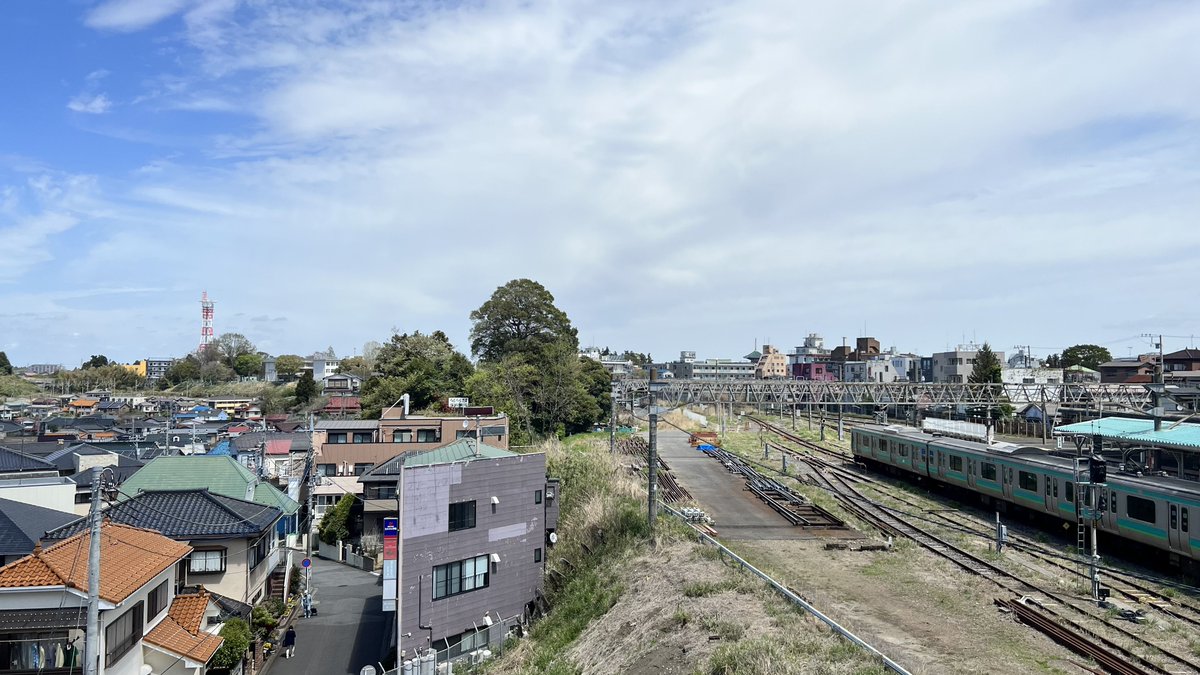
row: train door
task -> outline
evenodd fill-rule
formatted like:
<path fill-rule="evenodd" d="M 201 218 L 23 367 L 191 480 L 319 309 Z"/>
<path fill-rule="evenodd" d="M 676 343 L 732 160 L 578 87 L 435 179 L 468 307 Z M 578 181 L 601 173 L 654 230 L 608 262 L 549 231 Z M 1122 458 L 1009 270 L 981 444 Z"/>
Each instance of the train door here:
<path fill-rule="evenodd" d="M 1175 504 L 1168 504 L 1168 537 L 1170 551 L 1181 551 L 1180 536 L 1180 519 L 1179 506 Z"/>
<path fill-rule="evenodd" d="M 1192 548 L 1189 530 L 1189 513 L 1190 507 L 1184 506 L 1180 506 L 1180 538 L 1182 551 L 1190 553 Z"/>
<path fill-rule="evenodd" d="M 1055 500 L 1053 495 L 1054 491 L 1054 483 L 1056 479 L 1047 473 L 1041 475 L 1043 485 L 1044 505 L 1046 512 L 1053 514 L 1056 513 L 1056 507 Z"/>
<path fill-rule="evenodd" d="M 1107 490 L 1106 508 L 1102 516 L 1102 529 L 1114 532 L 1118 531 L 1117 520 L 1117 492 L 1112 489 Z"/>
<path fill-rule="evenodd" d="M 972 488 L 976 488 L 976 460 L 968 457 L 966 463 L 966 476 L 968 485 Z"/>
<path fill-rule="evenodd" d="M 930 476 L 932 475 L 929 468 L 931 458 L 932 450 L 931 451 L 927 443 L 920 443 L 918 446 L 920 450 L 921 468 L 923 475 Z"/>
<path fill-rule="evenodd" d="M 1013 496 L 1013 492 L 1014 470 L 1010 467 L 1001 465 L 1001 468 L 1003 493 L 1006 499 L 1012 500 Z"/>

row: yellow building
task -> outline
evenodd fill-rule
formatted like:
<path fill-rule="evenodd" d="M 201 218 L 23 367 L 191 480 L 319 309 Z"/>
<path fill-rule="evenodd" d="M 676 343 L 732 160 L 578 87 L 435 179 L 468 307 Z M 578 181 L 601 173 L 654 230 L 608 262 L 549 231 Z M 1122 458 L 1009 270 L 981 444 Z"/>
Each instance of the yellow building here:
<path fill-rule="evenodd" d="M 137 374 L 141 378 L 147 378 L 147 362 L 144 360 L 140 360 L 130 364 L 122 364 L 122 367 Z"/>

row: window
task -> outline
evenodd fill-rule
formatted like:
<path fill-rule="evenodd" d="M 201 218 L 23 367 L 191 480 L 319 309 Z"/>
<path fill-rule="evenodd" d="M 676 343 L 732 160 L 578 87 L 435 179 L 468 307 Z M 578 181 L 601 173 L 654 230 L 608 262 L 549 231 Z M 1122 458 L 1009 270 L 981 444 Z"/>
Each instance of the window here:
<path fill-rule="evenodd" d="M 485 555 L 433 567 L 434 579 L 433 599 L 436 600 L 488 587 L 489 580 L 488 563 L 488 556 Z"/>
<path fill-rule="evenodd" d="M 1117 494 L 1114 489 L 1111 493 L 1110 505 L 1111 513 L 1116 514 L 1117 512 Z"/>
<path fill-rule="evenodd" d="M 995 481 L 997 477 L 996 465 L 992 463 L 985 463 L 987 462 L 981 464 L 981 477 L 990 480 Z"/>
<path fill-rule="evenodd" d="M 317 464 L 317 474 L 320 476 L 336 476 L 336 464 Z"/>
<path fill-rule="evenodd" d="M 377 487 L 372 490 L 373 495 L 368 498 L 372 499 L 396 499 L 397 495 L 397 486 L 388 486 L 386 485 Z"/>
<path fill-rule="evenodd" d="M 249 566 L 251 570 L 255 569 L 258 565 L 264 561 L 271 549 L 272 535 L 268 534 L 257 540 L 249 549 Z"/>
<path fill-rule="evenodd" d="M 543 554 L 542 552 L 542 548 L 535 548 L 534 553 L 534 563 L 541 563 Z"/>
<path fill-rule="evenodd" d="M 1057 477 L 1053 482 L 1053 497 L 1057 499 L 1059 495 L 1059 483 Z"/>
<path fill-rule="evenodd" d="M 188 572 L 194 574 L 217 573 L 224 572 L 226 568 L 226 549 L 222 549 L 195 550 L 189 557 L 189 561 Z"/>
<path fill-rule="evenodd" d="M 962 472 L 963 466 L 963 461 L 962 457 L 954 455 L 949 456 L 950 469 L 953 471 Z"/>
<path fill-rule="evenodd" d="M 1188 514 L 1189 509 L 1186 507 L 1181 507 L 1181 531 L 1185 533 L 1189 531 Z"/>
<path fill-rule="evenodd" d="M 535 497 L 534 504 L 542 504 L 543 500 L 543 491 L 540 489 L 535 491 Z"/>
<path fill-rule="evenodd" d="M 169 581 L 164 581 L 148 595 L 146 611 L 146 619 L 147 623 L 152 620 L 167 607 L 169 596 Z"/>
<path fill-rule="evenodd" d="M 1142 498 L 1131 495 L 1126 495 L 1126 512 L 1129 518 L 1148 523 L 1156 523 L 1156 504 L 1151 500 Z"/>
<path fill-rule="evenodd" d="M 135 646 L 142 638 L 144 602 L 139 602 L 106 627 L 105 632 L 106 659 L 105 663 L 106 667 L 111 667 Z"/>
<path fill-rule="evenodd" d="M 1173 504 L 1169 506 L 1169 525 L 1170 529 L 1175 530 L 1178 526 L 1178 510 L 1177 506 Z"/>
<path fill-rule="evenodd" d="M 373 432 L 354 432 L 352 438 L 352 442 L 357 444 L 360 443 L 373 443 Z"/>
<path fill-rule="evenodd" d="M 337 433 L 329 433 L 326 442 L 330 444 L 343 444 L 347 443 L 347 434 L 344 432 Z"/>
<path fill-rule="evenodd" d="M 440 429 L 417 429 L 417 443 L 425 443 L 440 442 Z"/>
<path fill-rule="evenodd" d="M 353 474 L 356 476 L 361 476 L 372 468 L 375 465 L 371 463 L 355 463 L 353 467 Z"/>
<path fill-rule="evenodd" d="M 1033 473 L 1024 471 L 1018 471 L 1018 484 L 1021 489 L 1037 493 L 1038 489 L 1038 482 L 1037 475 Z"/>
<path fill-rule="evenodd" d="M 413 442 L 413 432 L 409 429 L 397 429 L 392 432 L 392 443 L 408 443 Z"/>
<path fill-rule="evenodd" d="M 1074 483 L 1070 481 L 1066 481 L 1064 485 L 1064 501 L 1075 503 Z M 1115 508 L 1115 498 L 1114 500 L 1114 510 Z"/>
<path fill-rule="evenodd" d="M 449 532 L 457 531 L 467 529 L 474 528 L 476 523 L 476 501 L 469 501 L 467 502 L 453 503 L 449 505 Z"/>

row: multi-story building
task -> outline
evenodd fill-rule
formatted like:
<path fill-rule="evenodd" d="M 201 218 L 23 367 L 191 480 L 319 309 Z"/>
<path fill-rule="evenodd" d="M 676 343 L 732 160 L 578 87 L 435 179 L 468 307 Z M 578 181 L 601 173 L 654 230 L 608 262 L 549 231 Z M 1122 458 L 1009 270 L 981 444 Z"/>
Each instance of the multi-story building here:
<path fill-rule="evenodd" d="M 162 357 L 152 357 L 144 360 L 145 370 L 144 376 L 148 382 L 155 382 L 161 379 L 175 362 L 175 359 Z"/>
<path fill-rule="evenodd" d="M 759 379 L 780 379 L 789 377 L 787 356 L 771 345 L 764 344 L 754 370 L 755 377 Z"/>
<path fill-rule="evenodd" d="M 1002 383 L 1007 384 L 1041 384 L 1056 385 L 1064 382 L 1064 371 L 1060 369 L 1039 367 L 1011 367 L 1002 369 Z"/>
<path fill-rule="evenodd" d="M 64 369 L 61 364 L 35 364 L 24 367 L 23 372 L 36 375 L 52 375 Z"/>
<path fill-rule="evenodd" d="M 395 608 L 394 628 L 401 661 L 429 648 L 446 651 L 450 659 L 504 640 L 509 627 L 530 620 L 542 593 L 545 564 L 555 538 L 559 509 L 558 482 L 547 477 L 544 453 L 519 454 L 476 443 L 474 439 L 465 438 L 433 451 L 403 455 L 380 465 L 367 477 L 366 509 L 378 496 L 382 508 L 395 510 L 400 501 L 395 583 L 389 584 L 387 556 L 385 552 L 384 609 Z"/>
<path fill-rule="evenodd" d="M 713 380 L 742 379 L 754 379 L 757 361 L 761 354 L 757 354 L 753 360 L 711 359 L 697 360 L 694 351 L 683 351 L 678 361 L 653 366 L 661 371 L 668 372 L 669 376 L 678 379 Z"/>
<path fill-rule="evenodd" d="M 579 351 L 580 358 L 588 358 L 598 362 L 615 377 L 621 377 L 629 375 L 633 373 L 635 369 L 635 365 L 631 360 L 625 359 L 616 354 L 607 354 L 595 347 Z"/>
<path fill-rule="evenodd" d="M 975 344 L 958 345 L 957 350 L 932 354 L 933 382 L 944 383 L 966 383 L 971 375 L 980 346 Z M 996 357 L 1000 362 L 1004 362 L 1005 356 L 1003 351 L 996 351 Z"/>
<path fill-rule="evenodd" d="M 479 437 L 485 445 L 507 450 L 509 442 L 509 418 L 503 414 L 473 416 L 455 415 L 439 417 L 406 414 L 400 405 L 384 410 L 379 420 L 323 420 L 317 424 L 313 437 L 318 473 L 329 476 L 361 475 L 376 465 L 401 454 L 435 449 L 457 439 Z"/>

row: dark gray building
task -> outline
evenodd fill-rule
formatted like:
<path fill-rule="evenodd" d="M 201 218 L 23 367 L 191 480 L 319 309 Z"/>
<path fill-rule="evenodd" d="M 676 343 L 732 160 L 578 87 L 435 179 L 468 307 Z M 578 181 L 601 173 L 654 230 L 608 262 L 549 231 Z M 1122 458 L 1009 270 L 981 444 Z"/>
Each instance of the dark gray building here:
<path fill-rule="evenodd" d="M 429 648 L 448 650 L 450 659 L 504 639 L 504 627 L 528 620 L 542 593 L 545 564 L 559 514 L 558 482 L 546 476 L 546 459 L 544 453 L 518 454 L 465 438 L 438 449 L 404 455 L 375 468 L 381 473 L 391 470 L 399 474 L 400 523 L 395 627 L 401 661 Z"/>

